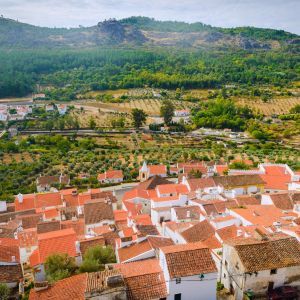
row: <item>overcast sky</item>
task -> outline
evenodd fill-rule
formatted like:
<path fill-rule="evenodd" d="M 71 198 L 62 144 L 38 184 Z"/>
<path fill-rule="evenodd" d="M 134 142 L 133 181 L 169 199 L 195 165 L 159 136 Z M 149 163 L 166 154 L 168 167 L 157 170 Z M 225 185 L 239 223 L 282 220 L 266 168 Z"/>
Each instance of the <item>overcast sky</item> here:
<path fill-rule="evenodd" d="M 131 16 L 146 16 L 153 17 L 160 20 L 177 20 L 191 22 L 199 21 L 211 25 L 225 27 L 245 26 L 246 25 L 251 26 L 283 29 L 292 32 L 300 34 L 300 0 L 150 0 L 42 0 L 0 0 L 0 14 L 20 21 L 37 25 L 55 27 L 76 27 L 80 25 L 86 26 L 93 25 L 105 19 L 114 17 L 118 19 Z"/>

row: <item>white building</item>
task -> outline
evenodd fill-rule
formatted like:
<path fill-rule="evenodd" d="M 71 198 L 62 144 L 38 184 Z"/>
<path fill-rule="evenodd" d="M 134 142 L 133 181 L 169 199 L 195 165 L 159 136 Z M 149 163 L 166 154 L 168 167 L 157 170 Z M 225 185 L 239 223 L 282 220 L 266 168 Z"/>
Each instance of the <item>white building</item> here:
<path fill-rule="evenodd" d="M 267 292 L 275 288 L 285 285 L 285 284 L 299 286 L 300 282 L 300 244 L 295 238 L 282 234 L 265 235 L 256 229 L 256 238 L 237 238 L 233 240 L 225 241 L 223 248 L 223 254 L 220 275 L 220 280 L 229 291 L 234 295 L 235 299 L 239 300 L 243 299 L 244 293 L 250 291 L 257 295 L 266 296 Z"/>
<path fill-rule="evenodd" d="M 207 299 L 212 300 L 216 298 L 217 268 L 208 248 L 204 248 L 196 243 L 189 243 L 191 244 L 167 246 L 160 249 L 159 258 L 161 268 L 162 268 L 167 288 L 167 300 L 190 300 Z"/>

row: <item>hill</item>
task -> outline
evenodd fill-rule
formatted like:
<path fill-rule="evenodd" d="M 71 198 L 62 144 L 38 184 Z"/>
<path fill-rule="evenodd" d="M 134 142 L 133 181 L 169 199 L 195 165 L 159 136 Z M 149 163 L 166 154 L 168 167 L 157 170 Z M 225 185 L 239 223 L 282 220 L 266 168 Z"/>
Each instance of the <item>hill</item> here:
<path fill-rule="evenodd" d="M 127 45 L 134 46 L 173 46 L 187 48 L 216 48 L 259 49 L 268 49 L 277 48 L 285 45 L 296 44 L 300 42 L 299 36 L 280 30 L 266 29 L 247 27 L 228 29 L 213 27 L 199 22 L 190 24 L 184 22 L 168 21 L 158 21 L 150 18 L 142 17 L 133 17 L 120 20 L 111 19 L 100 22 L 96 26 L 75 28 L 54 28 L 40 27 L 19 22 L 14 20 L 3 18 L 0 19 L 0 48 L 88 48 L 114 45 L 123 46 Z"/>

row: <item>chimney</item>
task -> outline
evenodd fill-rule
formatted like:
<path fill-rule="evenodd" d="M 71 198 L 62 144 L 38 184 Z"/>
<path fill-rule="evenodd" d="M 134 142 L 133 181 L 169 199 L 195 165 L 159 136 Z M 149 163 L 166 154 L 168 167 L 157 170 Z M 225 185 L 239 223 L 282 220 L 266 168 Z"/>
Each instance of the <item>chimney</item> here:
<path fill-rule="evenodd" d="M 187 211 L 187 215 L 186 213 L 187 217 L 188 218 L 192 217 L 190 215 L 190 211 Z"/>
<path fill-rule="evenodd" d="M 240 229 L 238 229 L 237 232 L 237 236 L 239 237 L 243 235 L 243 231 Z"/>
<path fill-rule="evenodd" d="M 23 195 L 20 193 L 17 195 L 18 201 L 20 204 L 23 203 Z"/>
<path fill-rule="evenodd" d="M 254 238 L 255 238 L 261 241 L 265 241 L 269 240 L 268 236 L 261 231 L 260 229 L 256 228 L 254 231 Z"/>
<path fill-rule="evenodd" d="M 16 262 L 16 257 L 15 256 L 11 256 L 11 260 L 12 262 Z"/>

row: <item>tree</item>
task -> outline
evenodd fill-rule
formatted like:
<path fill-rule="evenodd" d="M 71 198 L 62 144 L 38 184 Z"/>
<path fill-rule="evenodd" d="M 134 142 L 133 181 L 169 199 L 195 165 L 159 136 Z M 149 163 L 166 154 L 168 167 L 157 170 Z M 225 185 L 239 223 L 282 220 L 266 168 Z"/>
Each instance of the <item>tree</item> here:
<path fill-rule="evenodd" d="M 10 292 L 9 287 L 5 284 L 0 283 L 0 300 L 7 300 L 9 297 Z"/>
<path fill-rule="evenodd" d="M 73 275 L 77 268 L 75 261 L 75 259 L 67 254 L 54 254 L 47 257 L 45 264 L 45 269 L 47 280 L 51 281 L 49 282 L 54 282 L 70 276 Z"/>
<path fill-rule="evenodd" d="M 170 100 L 165 100 L 162 105 L 160 109 L 160 113 L 163 118 L 164 118 L 164 122 L 169 126 L 172 121 L 172 119 L 174 115 L 174 112 L 175 108 L 173 104 Z"/>
<path fill-rule="evenodd" d="M 89 122 L 89 126 L 91 129 L 95 129 L 96 127 L 96 123 L 94 118 L 92 117 L 90 117 Z"/>
<path fill-rule="evenodd" d="M 94 272 L 104 270 L 105 266 L 105 264 L 110 263 L 114 263 L 116 260 L 114 252 L 111 246 L 106 247 L 96 246 L 88 249 L 84 255 L 84 259 L 82 264 L 80 267 L 80 272 Z"/>
<path fill-rule="evenodd" d="M 132 110 L 131 116 L 133 124 L 134 127 L 137 128 L 141 127 L 144 123 L 145 124 L 147 118 L 147 114 L 141 109 L 136 109 L 136 108 Z"/>

